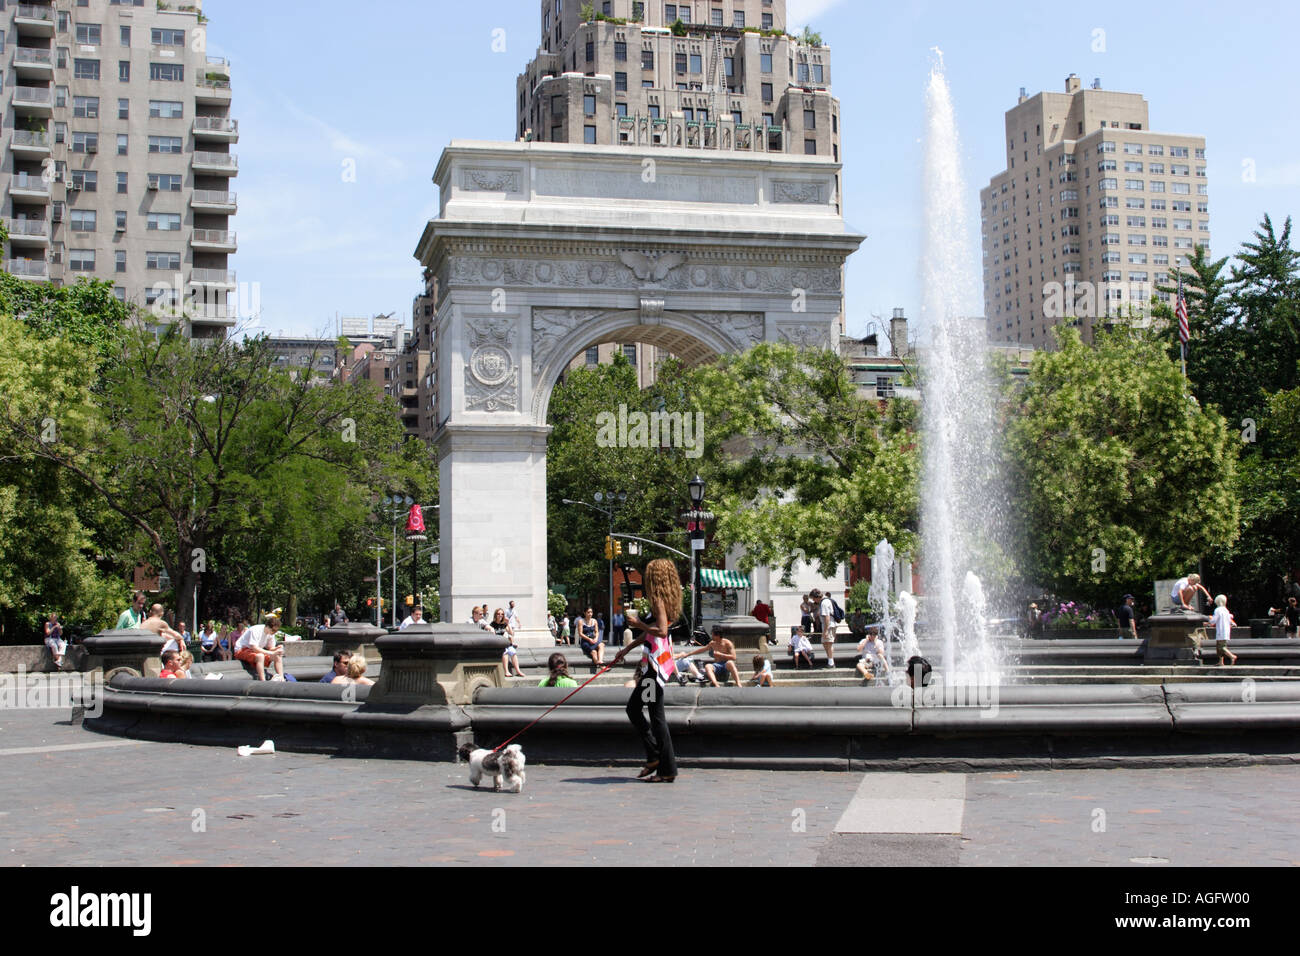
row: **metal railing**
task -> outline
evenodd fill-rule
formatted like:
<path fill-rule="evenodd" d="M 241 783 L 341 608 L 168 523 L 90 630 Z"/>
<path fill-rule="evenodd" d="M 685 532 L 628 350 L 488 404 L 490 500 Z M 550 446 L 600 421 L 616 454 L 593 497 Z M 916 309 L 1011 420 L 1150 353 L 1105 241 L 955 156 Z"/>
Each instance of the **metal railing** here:
<path fill-rule="evenodd" d="M 11 177 L 11 188 L 40 192 L 48 195 L 50 191 L 50 184 L 46 182 L 42 175 L 20 172 Z"/>
<path fill-rule="evenodd" d="M 193 156 L 193 163 L 228 168 L 237 168 L 237 158 L 235 154 L 200 151 L 194 151 Z"/>
<path fill-rule="evenodd" d="M 49 237 L 49 225 L 45 220 L 25 219 L 8 219 L 5 224 L 10 236 L 24 236 Z"/>
<path fill-rule="evenodd" d="M 30 64 L 53 65 L 52 52 L 47 49 L 20 47 L 15 47 L 14 63 L 19 65 L 24 64 Z"/>
<path fill-rule="evenodd" d="M 13 275 L 44 278 L 48 278 L 49 270 L 48 265 L 44 260 L 21 259 L 8 259 L 6 263 L 6 271 Z"/>
<path fill-rule="evenodd" d="M 238 123 L 235 119 L 220 117 L 194 117 L 194 131 L 237 132 Z"/>
<path fill-rule="evenodd" d="M 48 88 L 34 87 L 15 85 L 13 99 L 15 103 L 27 103 L 52 104 L 52 91 Z"/>
<path fill-rule="evenodd" d="M 193 193 L 193 201 L 197 203 L 203 203 L 236 206 L 237 202 L 236 192 L 213 190 L 203 190 L 195 189 Z"/>
<path fill-rule="evenodd" d="M 18 4 L 16 16 L 23 19 L 30 19 L 53 22 L 54 17 L 52 8 L 48 6 L 41 6 L 30 4 Z"/>
<path fill-rule="evenodd" d="M 196 86 L 217 90 L 229 91 L 231 87 L 231 83 L 229 78 L 221 79 L 210 79 L 205 76 L 200 76 L 196 78 Z"/>
<path fill-rule="evenodd" d="M 24 130 L 13 130 L 11 142 L 14 146 L 28 146 L 49 147 L 48 133 L 43 132 Z"/>
<path fill-rule="evenodd" d="M 219 244 L 236 245 L 236 233 L 227 230 L 205 229 L 194 229 L 193 234 L 193 241 Z"/>
<path fill-rule="evenodd" d="M 197 282 L 230 284 L 234 284 L 236 272 L 230 270 L 195 268 L 192 271 L 192 280 Z"/>

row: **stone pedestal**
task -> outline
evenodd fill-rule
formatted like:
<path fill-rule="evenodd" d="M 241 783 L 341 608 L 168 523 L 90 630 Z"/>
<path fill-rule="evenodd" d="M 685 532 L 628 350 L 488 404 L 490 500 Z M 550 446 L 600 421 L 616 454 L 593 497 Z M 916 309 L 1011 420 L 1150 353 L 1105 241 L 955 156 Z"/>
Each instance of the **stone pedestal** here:
<path fill-rule="evenodd" d="M 469 705 L 480 687 L 503 687 L 505 683 L 501 656 L 508 642 L 503 638 L 468 625 L 428 622 L 414 625 L 401 632 L 376 638 L 375 645 L 383 661 L 380 678 L 369 694 L 368 704 L 382 706 L 419 706 L 431 704 Z"/>
<path fill-rule="evenodd" d="M 375 645 L 378 638 L 387 635 L 387 630 L 365 622 L 351 622 L 321 630 L 316 633 L 322 644 L 321 654 L 329 656 L 344 650 L 354 653 L 365 652 L 366 647 Z"/>
<path fill-rule="evenodd" d="M 1174 609 L 1148 618 L 1149 634 L 1144 645 L 1144 662 L 1163 663 L 1174 661 L 1199 664 L 1199 636 L 1196 632 L 1209 622 L 1210 618 L 1197 612 Z"/>
<path fill-rule="evenodd" d="M 723 618 L 719 623 L 723 636 L 733 642 L 737 657 L 737 669 L 745 672 L 751 669 L 753 655 L 760 654 L 770 660 L 772 649 L 766 644 L 770 631 L 768 625 L 747 614 Z"/>
<path fill-rule="evenodd" d="M 107 682 L 115 672 L 121 670 L 137 677 L 157 677 L 161 672 L 160 654 L 166 639 L 152 631 L 137 628 L 104 630 L 82 641 L 86 655 L 83 670 L 87 672 L 102 671 Z"/>

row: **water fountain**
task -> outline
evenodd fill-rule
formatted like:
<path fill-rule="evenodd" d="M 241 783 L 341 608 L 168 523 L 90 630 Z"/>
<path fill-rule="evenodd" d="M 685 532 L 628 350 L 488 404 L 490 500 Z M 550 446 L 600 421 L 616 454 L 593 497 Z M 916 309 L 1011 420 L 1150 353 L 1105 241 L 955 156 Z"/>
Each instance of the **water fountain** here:
<path fill-rule="evenodd" d="M 966 212 L 968 194 L 961 174 L 961 150 L 950 93 L 943 71 L 942 53 L 936 49 L 926 93 L 927 126 L 924 167 L 925 227 L 921 321 L 931 336 L 922 352 L 923 396 L 923 467 L 921 517 L 922 558 L 927 571 L 926 625 L 942 642 L 941 667 L 945 670 L 996 670 L 996 654 L 982 626 L 969 626 L 985 612 L 972 606 L 973 599 L 984 602 L 984 590 L 975 572 L 996 560 L 1002 483 L 996 466 L 997 398 L 986 363 L 986 339 L 982 324 L 970 320 L 983 312 Z"/>

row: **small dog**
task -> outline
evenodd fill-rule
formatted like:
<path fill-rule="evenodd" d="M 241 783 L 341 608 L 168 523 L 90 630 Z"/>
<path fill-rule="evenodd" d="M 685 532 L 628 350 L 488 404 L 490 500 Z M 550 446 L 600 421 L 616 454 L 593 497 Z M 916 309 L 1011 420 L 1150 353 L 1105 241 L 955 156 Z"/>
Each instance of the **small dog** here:
<path fill-rule="evenodd" d="M 470 763 L 470 781 L 476 789 L 485 773 L 494 778 L 494 791 L 502 791 L 503 783 L 507 781 L 512 792 L 521 793 L 525 780 L 525 767 L 526 759 L 519 744 L 513 744 L 499 752 L 477 747 L 473 744 L 465 744 L 458 751 L 460 758 Z"/>

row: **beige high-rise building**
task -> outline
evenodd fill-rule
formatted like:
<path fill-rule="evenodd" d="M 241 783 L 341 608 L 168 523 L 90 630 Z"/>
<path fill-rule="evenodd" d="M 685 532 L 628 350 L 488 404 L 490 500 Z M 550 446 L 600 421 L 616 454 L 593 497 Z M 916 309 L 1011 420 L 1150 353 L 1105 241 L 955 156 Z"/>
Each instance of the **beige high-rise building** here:
<path fill-rule="evenodd" d="M 1210 245 L 1205 138 L 1151 131 L 1147 103 L 1141 95 L 1101 90 L 1099 80 L 1086 90 L 1073 73 L 1066 80 L 1064 93 L 1043 92 L 1028 98 L 1022 88 L 1017 105 L 1005 114 L 1007 165 L 980 193 L 985 309 L 990 339 L 1050 348 L 1054 324 L 1075 323 L 1089 341 L 1095 328 L 1123 315 L 1143 322 L 1152 296 L 1169 301 L 1155 286 L 1172 282 L 1172 268 L 1187 265 L 1195 245 Z"/>
<path fill-rule="evenodd" d="M 704 157 L 713 149 L 828 156 L 840 162 L 840 104 L 831 94 L 830 47 L 806 41 L 787 33 L 786 0 L 690 0 L 674 3 L 633 0 L 540 0 L 540 42 L 537 54 L 517 80 L 516 133 L 520 140 L 587 144 L 698 148 Z M 609 362 L 617 349 L 633 360 L 641 387 L 653 381 L 661 350 L 647 343 L 607 343 L 574 358 L 570 367 Z"/>
<path fill-rule="evenodd" d="M 0 61 L 4 68 L 1 98 L 4 150 L 0 171 L 4 220 L 10 235 L 4 254 L 8 272 L 27 278 L 69 285 L 82 275 L 112 281 L 119 298 L 149 308 L 159 323 L 180 320 L 194 337 L 221 336 L 234 322 L 235 273 L 228 268 L 228 258 L 237 248 L 229 223 L 238 205 L 231 187 L 239 166 L 231 148 L 238 138 L 238 123 L 230 117 L 231 89 L 229 63 L 206 55 L 208 26 L 199 2 L 184 4 L 151 0 L 40 0 L 5 4 L 0 15 Z"/>

